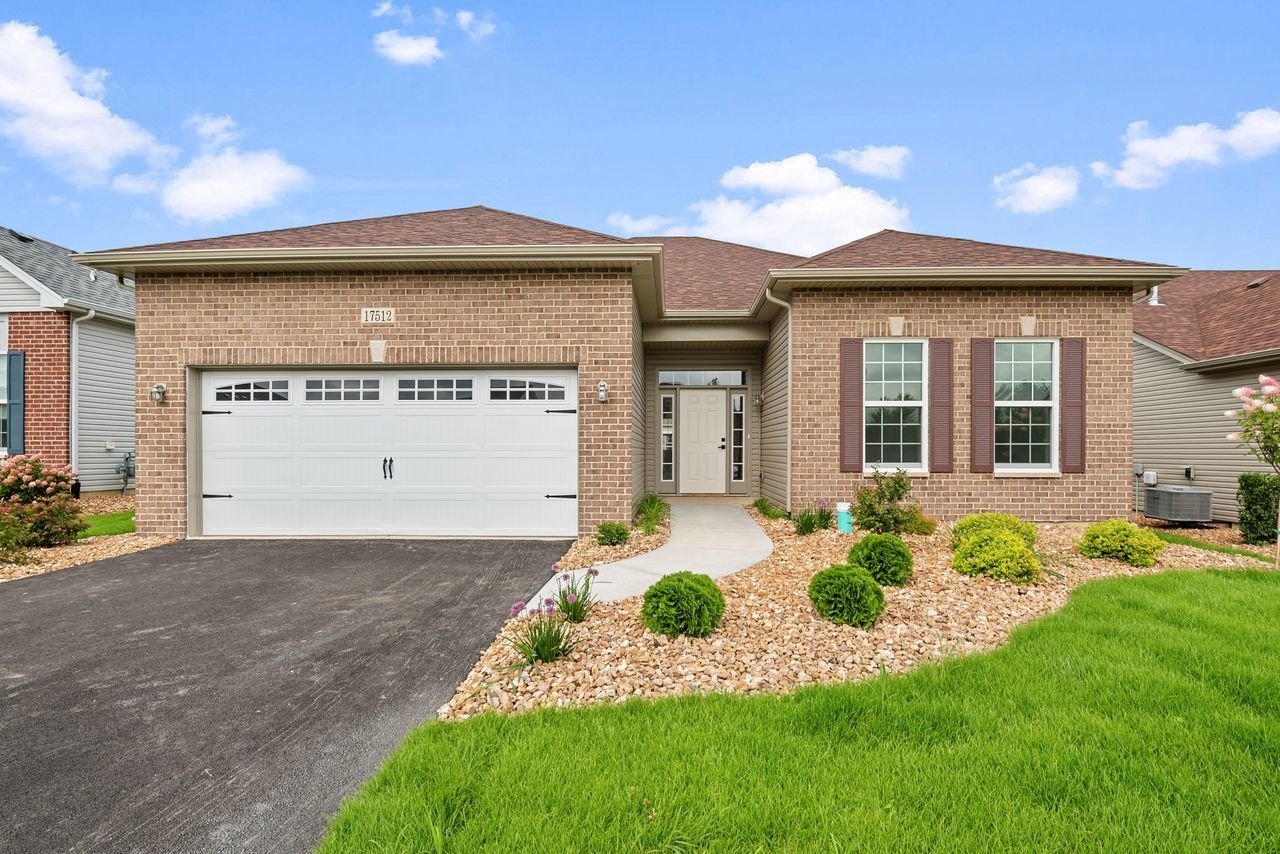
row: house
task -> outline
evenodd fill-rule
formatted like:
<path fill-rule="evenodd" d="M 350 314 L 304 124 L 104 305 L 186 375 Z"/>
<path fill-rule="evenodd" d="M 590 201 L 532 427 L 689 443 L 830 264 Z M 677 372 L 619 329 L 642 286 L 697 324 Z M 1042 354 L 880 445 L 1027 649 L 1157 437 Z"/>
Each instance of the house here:
<path fill-rule="evenodd" d="M 1272 471 L 1225 437 L 1236 428 L 1223 413 L 1240 405 L 1230 392 L 1239 386 L 1256 385 L 1259 374 L 1280 375 L 1280 270 L 1198 270 L 1154 289 L 1135 304 L 1133 354 L 1135 379 L 1134 402 L 1134 463 L 1156 473 L 1160 484 L 1192 485 L 1213 490 L 1212 508 L 1214 520 L 1238 522 L 1236 498 L 1237 476 L 1246 471 Z M 1135 509 L 1143 509 L 1143 490 L 1137 489 Z"/>
<path fill-rule="evenodd" d="M 72 465 L 79 473 L 83 490 L 119 489 L 123 480 L 116 470 L 127 453 L 134 451 L 134 297 L 132 289 L 113 275 L 72 261 L 71 250 L 0 226 L 0 353 L 7 353 L 3 375 L 6 381 L 0 401 L 0 454 L 37 453 L 50 462 Z"/>
<path fill-rule="evenodd" d="M 77 259 L 135 280 L 138 304 L 139 528 L 147 533 L 182 535 L 376 535 L 573 536 L 605 520 L 626 519 L 644 493 L 763 496 L 787 507 L 850 496 L 876 470 L 909 470 L 926 510 L 946 519 L 981 510 L 1005 510 L 1036 518 L 1094 519 L 1126 513 L 1130 497 L 1132 295 L 1186 272 L 1168 266 L 885 230 L 808 259 L 690 236 L 628 240 L 481 206 L 89 253 Z"/>

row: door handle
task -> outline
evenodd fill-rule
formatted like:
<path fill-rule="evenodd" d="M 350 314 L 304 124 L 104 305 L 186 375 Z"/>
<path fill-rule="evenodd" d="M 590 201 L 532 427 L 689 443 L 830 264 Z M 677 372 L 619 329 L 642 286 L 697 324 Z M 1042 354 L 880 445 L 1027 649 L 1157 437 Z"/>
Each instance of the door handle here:
<path fill-rule="evenodd" d="M 388 474 L 388 460 L 384 457 L 382 461 L 383 478 L 387 480 Z"/>
<path fill-rule="evenodd" d="M 390 475 L 391 479 L 394 479 L 394 458 L 390 458 L 389 463 L 389 467 Z"/>

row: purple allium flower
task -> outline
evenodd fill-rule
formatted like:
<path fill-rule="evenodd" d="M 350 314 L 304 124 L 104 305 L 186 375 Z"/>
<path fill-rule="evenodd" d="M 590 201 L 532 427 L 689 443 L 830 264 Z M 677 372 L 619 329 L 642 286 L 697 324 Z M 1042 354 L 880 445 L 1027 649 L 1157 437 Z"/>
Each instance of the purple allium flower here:
<path fill-rule="evenodd" d="M 576 594 L 570 593 L 566 595 L 566 602 L 571 604 L 576 602 L 577 598 Z"/>
<path fill-rule="evenodd" d="M 592 567 L 588 569 L 588 573 L 590 577 L 596 577 L 599 575 L 599 571 L 596 567 Z"/>
<path fill-rule="evenodd" d="M 514 617 L 519 616 L 521 612 L 523 612 L 526 607 L 526 603 L 522 601 L 517 601 L 511 606 L 510 613 L 510 617 Z"/>
<path fill-rule="evenodd" d="M 548 597 L 544 601 L 543 605 L 549 608 L 554 607 L 556 601 L 552 598 Z"/>
<path fill-rule="evenodd" d="M 571 574 L 567 572 L 563 574 L 562 573 L 561 578 L 563 581 L 567 581 L 571 580 Z"/>

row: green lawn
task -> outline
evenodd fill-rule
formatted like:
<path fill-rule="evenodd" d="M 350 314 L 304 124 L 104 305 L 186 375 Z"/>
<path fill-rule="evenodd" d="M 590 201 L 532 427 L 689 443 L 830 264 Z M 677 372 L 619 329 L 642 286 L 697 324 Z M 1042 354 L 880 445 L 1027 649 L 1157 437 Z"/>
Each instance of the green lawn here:
<path fill-rule="evenodd" d="M 98 515 L 86 516 L 85 520 L 91 527 L 77 536 L 81 539 L 97 536 L 131 533 L 135 531 L 134 516 L 134 511 L 130 510 Z"/>
<path fill-rule="evenodd" d="M 1274 562 L 1274 554 L 1267 554 L 1262 551 L 1254 550 L 1200 540 L 1190 536 L 1152 529 L 1161 540 L 1168 543 L 1195 547 L 1219 553 L 1238 555 L 1252 557 L 1270 563 Z"/>
<path fill-rule="evenodd" d="M 1078 589 L 1065 609 L 1018 630 L 1007 646 L 995 651 L 857 685 L 807 689 L 788 696 L 690 698 L 505 717 L 486 715 L 461 724 L 430 723 L 413 732 L 378 774 L 343 808 L 320 847 L 321 852 L 466 851 L 861 851 L 1275 850 L 1280 822 L 1280 574 L 1252 571 L 1177 573 L 1095 582 Z"/>

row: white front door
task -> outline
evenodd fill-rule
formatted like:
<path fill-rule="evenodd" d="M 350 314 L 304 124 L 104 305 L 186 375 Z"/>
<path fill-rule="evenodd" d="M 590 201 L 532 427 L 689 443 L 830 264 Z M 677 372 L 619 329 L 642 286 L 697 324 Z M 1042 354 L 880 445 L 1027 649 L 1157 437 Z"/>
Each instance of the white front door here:
<path fill-rule="evenodd" d="M 681 389 L 678 393 L 678 406 L 679 492 L 687 494 L 710 493 L 720 494 L 726 492 L 726 444 L 727 397 L 725 390 Z"/>
<path fill-rule="evenodd" d="M 202 532 L 209 535 L 274 536 L 577 536 L 577 393 L 575 372 L 488 369 L 423 371 L 405 370 L 333 371 L 288 369 L 208 372 L 203 378 L 200 438 L 202 449 Z"/>

